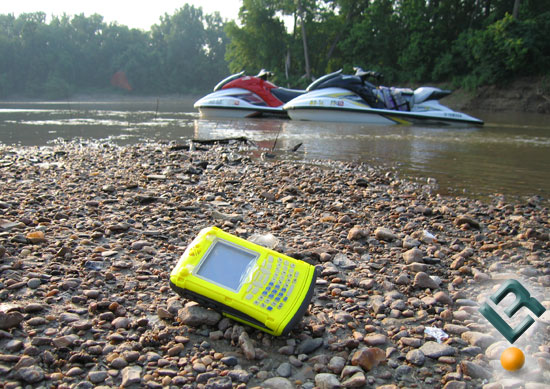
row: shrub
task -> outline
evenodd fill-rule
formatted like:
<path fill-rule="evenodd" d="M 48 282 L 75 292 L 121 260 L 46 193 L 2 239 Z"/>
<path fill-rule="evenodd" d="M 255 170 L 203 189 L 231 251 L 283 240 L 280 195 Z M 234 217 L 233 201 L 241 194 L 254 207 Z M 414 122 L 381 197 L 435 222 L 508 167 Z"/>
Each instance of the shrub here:
<path fill-rule="evenodd" d="M 468 30 L 460 34 L 458 39 L 454 41 L 450 50 L 439 58 L 434 67 L 432 75 L 435 79 L 449 79 L 457 81 L 464 87 L 471 89 L 481 85 L 497 83 L 516 76 L 538 74 L 548 69 L 550 47 L 548 39 L 540 39 L 550 33 L 550 13 L 546 13 L 535 19 L 520 21 L 515 19 L 508 15 L 490 25 L 484 30 Z"/>

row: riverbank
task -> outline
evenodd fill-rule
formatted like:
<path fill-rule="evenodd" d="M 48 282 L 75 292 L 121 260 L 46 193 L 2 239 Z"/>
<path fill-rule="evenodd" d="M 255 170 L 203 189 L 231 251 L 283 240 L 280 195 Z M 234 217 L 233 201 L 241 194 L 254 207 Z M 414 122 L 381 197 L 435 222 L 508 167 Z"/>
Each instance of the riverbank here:
<path fill-rule="evenodd" d="M 455 91 L 441 102 L 456 110 L 468 112 L 517 112 L 547 114 L 550 113 L 550 83 L 547 77 L 528 77 L 526 78 L 520 78 L 509 82 L 505 85 L 495 85 L 478 87 L 476 91 L 470 92 L 460 89 Z"/>
<path fill-rule="evenodd" d="M 508 342 L 476 311 L 479 305 L 507 278 L 519 279 L 544 306 L 550 310 L 550 286 L 548 210 L 534 198 L 516 205 L 497 199 L 491 204 L 434 195 L 430 187 L 415 184 L 392 173 L 361 164 L 343 163 L 307 164 L 284 161 L 250 159 L 244 144 L 185 147 L 155 144 L 128 146 L 62 144 L 45 148 L 0 147 L 0 177 L 3 187 L 0 202 L 0 378 L 5 389 L 34 385 L 38 387 L 79 388 L 104 387 L 292 388 L 381 387 L 500 388 L 523 384 L 527 388 L 546 388 L 550 378 L 550 316 L 547 311 L 516 343 L 526 354 L 527 363 L 518 375 L 505 372 L 497 361 Z M 168 275 L 182 252 L 199 230 L 212 224 L 243 237 L 255 234 L 273 234 L 279 242 L 275 249 L 315 265 L 319 275 L 312 303 L 302 322 L 286 337 L 273 337 L 221 317 L 175 295 L 168 286 Z M 442 338 L 437 337 L 435 328 L 445 331 Z"/>
<path fill-rule="evenodd" d="M 550 82 L 548 77 L 527 77 L 509 81 L 504 85 L 492 85 L 479 87 L 474 91 L 468 91 L 464 89 L 454 89 L 446 83 L 434 85 L 445 89 L 453 89 L 453 93 L 442 100 L 443 104 L 455 110 L 467 112 L 516 112 L 545 114 L 550 113 Z M 164 95 L 158 96 L 136 95 L 132 93 L 98 93 L 76 94 L 68 98 L 54 101 L 71 105 L 77 106 L 99 101 L 103 103 L 123 104 L 128 103 L 132 104 L 141 103 L 147 106 L 153 111 L 162 110 L 173 102 L 186 104 L 190 106 L 203 95 L 198 94 L 182 95 Z M 43 100 L 18 96 L 7 98 L 1 99 L 0 102 L 8 104 L 15 104 L 35 103 Z M 46 100 L 45 104 L 51 104 L 51 100 Z M 430 82 L 422 85 L 432 85 Z"/>

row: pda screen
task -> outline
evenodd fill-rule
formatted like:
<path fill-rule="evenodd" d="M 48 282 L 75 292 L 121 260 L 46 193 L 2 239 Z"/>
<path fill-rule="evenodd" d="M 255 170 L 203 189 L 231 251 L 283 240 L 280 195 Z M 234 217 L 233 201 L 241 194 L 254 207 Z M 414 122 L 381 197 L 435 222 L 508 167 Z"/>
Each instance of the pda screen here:
<path fill-rule="evenodd" d="M 233 245 L 219 239 L 217 239 L 212 246 L 203 260 L 197 272 L 197 275 L 212 282 L 225 287 L 236 292 L 239 290 L 241 282 L 248 270 L 248 266 L 252 265 L 259 255 L 259 254 Z"/>

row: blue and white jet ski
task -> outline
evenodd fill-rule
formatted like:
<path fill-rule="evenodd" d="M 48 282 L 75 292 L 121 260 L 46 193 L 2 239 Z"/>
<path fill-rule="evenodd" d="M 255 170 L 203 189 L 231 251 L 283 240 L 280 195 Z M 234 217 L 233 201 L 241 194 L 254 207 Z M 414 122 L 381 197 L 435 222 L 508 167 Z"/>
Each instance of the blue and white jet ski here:
<path fill-rule="evenodd" d="M 484 121 L 463 113 L 455 111 L 439 103 L 439 100 L 452 92 L 433 87 L 420 87 L 416 89 L 376 86 L 366 80 L 368 77 L 379 78 L 381 74 L 370 71 L 364 71 L 360 68 L 355 68 L 355 75 L 348 75 L 342 74 L 342 70 L 325 75 L 308 86 L 306 93 L 291 100 L 282 107 L 292 120 L 300 120 L 361 123 L 372 124 L 413 124 L 482 126 Z"/>

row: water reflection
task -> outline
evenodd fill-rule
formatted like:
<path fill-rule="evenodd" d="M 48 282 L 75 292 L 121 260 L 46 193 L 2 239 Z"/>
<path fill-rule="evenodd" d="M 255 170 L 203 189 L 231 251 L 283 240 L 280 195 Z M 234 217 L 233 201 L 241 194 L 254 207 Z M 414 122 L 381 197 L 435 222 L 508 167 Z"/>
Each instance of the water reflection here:
<path fill-rule="evenodd" d="M 193 136 L 193 123 L 197 115 L 187 111 L 182 112 L 181 107 L 186 105 L 179 100 L 162 102 L 154 99 L 150 101 L 108 102 L 14 103 L 0 103 L 0 143 L 26 146 L 45 145 L 58 139 L 71 140 L 77 138 L 85 140 L 102 140 L 124 145 L 138 142 L 157 141 L 164 139 L 183 141 Z"/>
<path fill-rule="evenodd" d="M 550 129 L 538 126 L 507 127 L 504 131 L 497 125 L 481 128 L 448 128 L 365 125 L 271 120 L 250 120 L 216 121 L 196 120 L 195 125 L 195 138 L 205 138 L 246 137 L 254 140 L 268 151 L 276 140 L 276 150 L 287 158 L 310 160 L 328 159 L 365 162 L 376 165 L 399 166 L 400 173 L 425 179 L 431 177 L 437 179 L 442 194 L 464 194 L 481 198 L 497 193 L 513 196 L 526 196 L 539 195 L 547 198 L 550 191 Z M 300 143 L 302 144 L 297 153 L 287 152 Z"/>
<path fill-rule="evenodd" d="M 209 139 L 245 137 L 256 143 L 258 149 L 255 154 L 263 152 L 275 153 L 278 157 L 307 161 L 328 159 L 363 162 L 397 168 L 399 174 L 423 178 L 433 177 L 439 182 L 441 193 L 464 194 L 471 196 L 485 196 L 498 193 L 514 196 L 540 195 L 547 198 L 550 191 L 550 127 L 544 115 L 523 115 L 511 117 L 478 114 L 487 124 L 482 128 L 452 128 L 388 126 L 310 122 L 300 122 L 278 119 L 249 119 L 211 120 L 201 119 L 192 107 L 193 99 L 160 99 L 152 98 L 135 101 L 38 103 L 0 103 L 0 143 L 30 146 L 46 145 L 60 138 L 66 140 L 79 139 L 113 143 L 124 145 L 140 142 L 169 142 L 182 143 L 192 138 Z M 299 144 L 298 152 L 289 152 Z"/>

